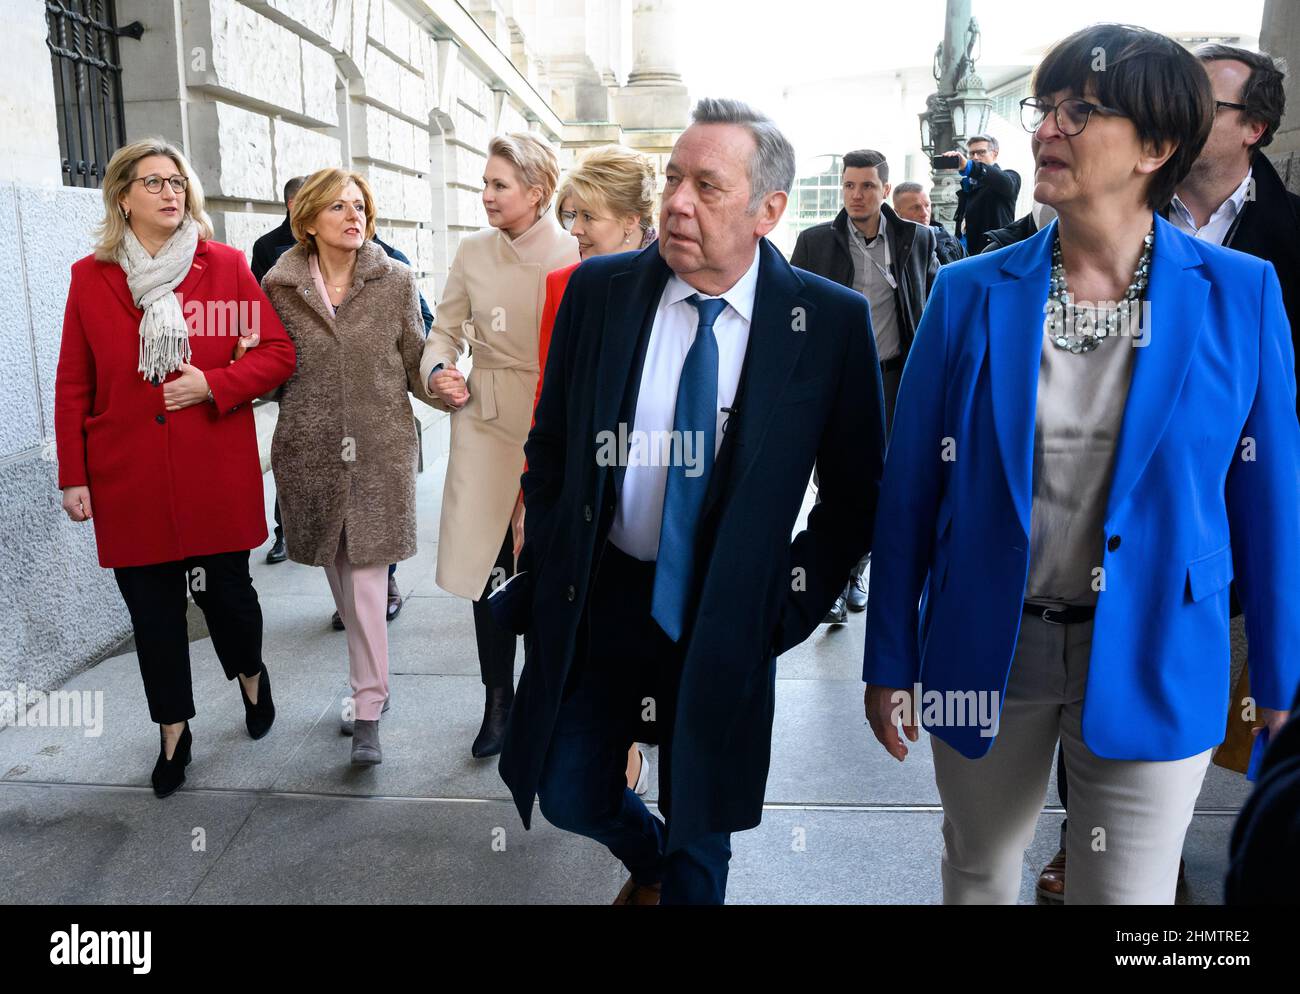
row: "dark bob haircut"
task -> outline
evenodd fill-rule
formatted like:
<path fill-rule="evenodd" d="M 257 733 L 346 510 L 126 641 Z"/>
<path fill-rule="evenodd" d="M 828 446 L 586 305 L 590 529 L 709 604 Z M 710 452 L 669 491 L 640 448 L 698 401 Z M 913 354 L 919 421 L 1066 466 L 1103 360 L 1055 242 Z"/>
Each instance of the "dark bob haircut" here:
<path fill-rule="evenodd" d="M 1147 203 L 1156 212 L 1170 204 L 1176 188 L 1202 150 L 1213 123 L 1215 103 L 1210 81 L 1200 61 L 1175 41 L 1163 35 L 1135 26 L 1105 23 L 1083 28 L 1053 46 L 1035 71 L 1031 85 L 1032 93 L 1040 99 L 1061 91 L 1081 97 L 1090 92 L 1100 104 L 1116 109 L 1133 122 L 1140 140 L 1158 143 L 1175 142 L 1176 150 L 1154 176 L 1147 190 Z"/>

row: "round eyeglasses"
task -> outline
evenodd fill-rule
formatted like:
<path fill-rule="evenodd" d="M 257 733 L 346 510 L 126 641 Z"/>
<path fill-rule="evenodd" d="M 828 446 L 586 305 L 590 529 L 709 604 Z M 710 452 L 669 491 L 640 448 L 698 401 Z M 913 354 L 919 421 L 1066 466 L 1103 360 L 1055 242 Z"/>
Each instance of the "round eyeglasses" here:
<path fill-rule="evenodd" d="M 185 193 L 189 182 L 186 177 L 179 175 L 164 178 L 155 174 L 131 181 L 142 183 L 149 192 L 155 194 L 161 192 L 164 182 L 168 183 L 175 193 Z"/>
<path fill-rule="evenodd" d="M 1050 114 L 1054 115 L 1055 125 L 1064 136 L 1071 137 L 1078 135 L 1083 131 L 1093 113 L 1100 113 L 1104 115 L 1122 115 L 1122 111 L 1093 103 L 1081 98 L 1069 98 L 1054 105 L 1038 98 L 1031 97 L 1020 101 L 1022 127 L 1032 134 L 1038 130 Z"/>

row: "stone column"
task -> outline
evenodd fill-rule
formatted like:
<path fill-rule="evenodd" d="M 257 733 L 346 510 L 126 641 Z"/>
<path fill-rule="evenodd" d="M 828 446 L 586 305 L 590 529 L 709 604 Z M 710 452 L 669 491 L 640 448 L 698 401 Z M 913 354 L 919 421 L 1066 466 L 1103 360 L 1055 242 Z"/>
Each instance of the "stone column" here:
<path fill-rule="evenodd" d="M 1291 0 L 1266 0 L 1260 33 L 1259 50 L 1284 59 L 1289 67 L 1285 83 L 1287 113 L 1266 151 L 1291 191 L 1300 193 L 1300 7 Z"/>
<path fill-rule="evenodd" d="M 546 74 L 551 90 L 552 107 L 560 118 L 567 122 L 604 122 L 610 119 L 609 95 L 588 47 L 588 8 L 603 4 L 606 0 L 555 0 L 553 13 L 548 23 L 547 49 L 545 55 Z"/>
<path fill-rule="evenodd" d="M 633 67 L 628 78 L 628 85 L 620 89 L 616 98 L 616 120 L 626 130 L 678 132 L 688 125 L 690 105 L 688 92 L 676 67 L 674 47 L 677 7 L 676 0 L 635 0 L 633 11 Z"/>

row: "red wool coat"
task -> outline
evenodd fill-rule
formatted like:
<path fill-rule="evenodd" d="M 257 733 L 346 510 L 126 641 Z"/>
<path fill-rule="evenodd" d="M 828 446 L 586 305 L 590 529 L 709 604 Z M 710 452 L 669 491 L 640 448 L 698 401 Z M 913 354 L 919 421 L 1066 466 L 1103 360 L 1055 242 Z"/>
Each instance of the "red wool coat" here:
<path fill-rule="evenodd" d="M 88 486 L 100 565 L 107 568 L 150 564 L 257 547 L 267 538 L 261 471 L 251 401 L 277 387 L 295 371 L 295 350 L 275 312 L 254 279 L 240 250 L 200 239 L 189 274 L 177 289 L 190 330 L 191 364 L 203 370 L 215 400 L 174 412 L 164 411 L 163 388 L 146 382 L 138 370 L 140 309 L 134 306 L 122 268 L 87 256 L 73 265 L 55 386 L 55 423 L 60 487 Z M 255 328 L 260 332 L 261 343 L 232 364 L 237 339 Z"/>

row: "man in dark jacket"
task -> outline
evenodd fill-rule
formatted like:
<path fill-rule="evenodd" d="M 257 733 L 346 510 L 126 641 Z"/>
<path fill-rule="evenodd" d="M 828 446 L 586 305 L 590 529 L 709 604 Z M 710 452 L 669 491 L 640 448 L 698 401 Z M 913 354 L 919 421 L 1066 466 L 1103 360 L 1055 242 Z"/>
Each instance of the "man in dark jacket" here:
<path fill-rule="evenodd" d="M 869 310 L 860 295 L 790 266 L 765 236 L 779 220 L 795 170 L 794 150 L 772 122 L 734 100 L 701 100 L 668 161 L 658 243 L 642 251 L 592 257 L 575 270 L 556 317 L 544 386 L 525 449 L 525 536 L 517 576 L 502 592 L 521 584 L 531 638 L 498 766 L 526 826 L 534 816 L 534 796 L 548 822 L 606 845 L 631 873 L 616 904 L 722 903 L 731 851 L 730 834 L 759 824 L 770 759 L 777 656 L 807 638 L 841 586 L 844 574 L 869 546 L 883 457 L 883 414 Z M 659 818 L 625 785 L 626 750 L 651 726 L 660 742 Z M 791 542 L 814 460 L 821 460 L 822 500 Z M 669 437 L 698 439 L 666 462 L 645 456 L 644 440 Z"/>
<path fill-rule="evenodd" d="M 1230 864 L 1225 883 L 1225 903 L 1231 905 L 1293 905 L 1300 890 L 1300 699 L 1299 695 L 1292 708 L 1293 716 L 1274 741 L 1267 745 L 1254 790 L 1241 810 L 1230 840 Z"/>
<path fill-rule="evenodd" d="M 282 254 L 294 245 L 296 241 L 291 229 L 290 218 L 294 197 L 307 179 L 303 175 L 289 179 L 286 183 L 283 192 L 286 211 L 283 221 L 275 228 L 261 236 L 255 241 L 250 262 L 250 267 L 255 279 L 260 283 Z"/>
<path fill-rule="evenodd" d="M 1015 206 L 1021 183 L 1019 175 L 1014 170 L 1003 170 L 996 162 L 999 152 L 999 142 L 991 136 L 977 134 L 968 141 L 969 157 L 956 149 L 948 154 L 957 156 L 957 168 L 963 177 L 958 195 L 955 229 L 969 256 L 979 254 L 985 246 L 987 232 L 1010 224 L 1015 217 Z"/>
<path fill-rule="evenodd" d="M 1270 55 L 1218 44 L 1202 46 L 1196 52 L 1209 74 L 1216 101 L 1216 115 L 1208 141 L 1177 190 L 1166 217 L 1184 232 L 1256 256 L 1273 264 L 1281 286 L 1296 352 L 1300 353 L 1300 197 L 1287 191 L 1275 168 L 1261 150 L 1271 142 L 1285 111 L 1284 74 Z"/>
<path fill-rule="evenodd" d="M 895 212 L 902 218 L 930 228 L 936 239 L 936 253 L 940 266 L 965 258 L 967 254 L 958 240 L 941 224 L 932 220 L 932 205 L 928 195 L 920 183 L 908 181 L 899 184 L 893 188 L 892 201 Z"/>
<path fill-rule="evenodd" d="M 790 263 L 861 293 L 869 301 L 884 390 L 886 431 L 890 431 L 901 375 L 921 314 L 939 266 L 932 229 L 901 218 L 886 202 L 889 196 L 888 164 L 883 154 L 872 149 L 848 152 L 843 159 L 842 195 L 844 206 L 834 220 L 813 226 L 799 233 Z M 823 621 L 829 624 L 845 624 L 848 610 L 863 611 L 867 604 L 866 556 L 854 568 L 845 589 Z"/>
<path fill-rule="evenodd" d="M 1030 212 L 1005 227 L 986 232 L 986 243 L 982 252 L 991 252 L 1027 239 L 1037 233 L 1040 228 L 1051 222 L 1056 216 L 1055 210 L 1049 206 L 1035 202 Z"/>

